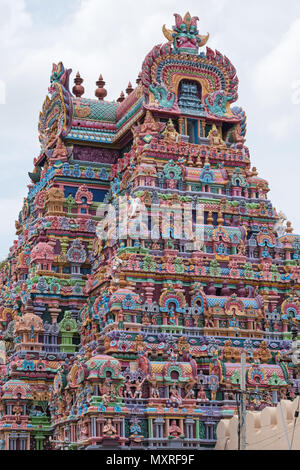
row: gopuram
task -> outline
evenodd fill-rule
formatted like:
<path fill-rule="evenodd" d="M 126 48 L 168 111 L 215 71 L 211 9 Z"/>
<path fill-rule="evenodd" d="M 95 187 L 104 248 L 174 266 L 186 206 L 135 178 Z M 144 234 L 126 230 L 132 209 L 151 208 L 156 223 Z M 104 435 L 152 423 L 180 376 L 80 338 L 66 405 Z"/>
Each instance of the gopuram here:
<path fill-rule="evenodd" d="M 100 74 L 94 98 L 85 97 L 84 81 L 78 72 L 70 86 L 71 71 L 61 63 L 53 65 L 49 89 L 39 117 L 40 154 L 33 161 L 27 195 L 16 223 L 16 238 L 7 258 L 0 266 L 0 446 L 1 450 L 118 449 L 213 449 L 216 444 L 216 427 L 221 419 L 230 418 L 236 413 L 242 375 L 241 355 L 246 354 L 245 370 L 247 409 L 260 411 L 267 406 L 277 406 L 281 399 L 293 400 L 300 390 L 297 370 L 291 358 L 291 345 L 300 315 L 300 239 L 282 213 L 277 213 L 268 197 L 269 185 L 252 166 L 246 140 L 247 117 L 242 108 L 235 106 L 238 96 L 238 79 L 236 69 L 227 57 L 207 47 L 210 35 L 200 35 L 197 18 L 188 13 L 183 17 L 176 13 L 173 29 L 162 27 L 166 42 L 156 46 L 147 54 L 134 86 L 130 83 L 116 101 L 108 101 L 105 81 Z"/>

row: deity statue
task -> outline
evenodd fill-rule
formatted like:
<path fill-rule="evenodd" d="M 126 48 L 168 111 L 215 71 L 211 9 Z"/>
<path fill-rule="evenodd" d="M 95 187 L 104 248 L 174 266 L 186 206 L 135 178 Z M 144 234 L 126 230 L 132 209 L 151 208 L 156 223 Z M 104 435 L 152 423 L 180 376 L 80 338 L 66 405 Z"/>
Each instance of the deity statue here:
<path fill-rule="evenodd" d="M 265 403 L 269 406 L 271 406 L 273 403 L 272 397 L 269 391 L 266 391 L 264 395 L 264 399 Z"/>
<path fill-rule="evenodd" d="M 80 427 L 80 439 L 83 440 L 87 438 L 88 436 L 88 427 L 86 423 L 82 423 Z"/>
<path fill-rule="evenodd" d="M 170 387 L 169 394 L 171 402 L 176 404 L 180 406 L 181 404 L 182 406 L 182 398 L 177 387 L 176 388 L 175 384 L 172 384 Z"/>
<path fill-rule="evenodd" d="M 145 349 L 145 342 L 143 340 L 143 336 L 139 334 L 136 338 L 135 343 L 135 350 L 138 354 L 140 353 L 144 353 Z"/>
<path fill-rule="evenodd" d="M 22 414 L 22 406 L 18 403 L 16 403 L 18 404 L 13 407 L 13 413 L 17 418 L 17 422 L 20 422 L 21 421 L 20 418 Z"/>
<path fill-rule="evenodd" d="M 284 387 L 283 386 L 280 390 L 280 394 L 281 400 L 287 400 L 287 389 Z"/>
<path fill-rule="evenodd" d="M 286 227 L 284 224 L 287 220 L 287 219 L 286 215 L 282 212 L 279 212 L 277 222 L 274 227 L 274 231 L 277 232 L 278 237 L 283 237 L 286 233 Z"/>
<path fill-rule="evenodd" d="M 245 256 L 246 252 L 246 248 L 244 243 L 245 242 L 241 241 L 238 247 L 238 254 L 242 256 Z"/>
<path fill-rule="evenodd" d="M 130 438 L 134 440 L 135 442 L 139 442 L 141 441 L 143 437 L 141 434 L 142 434 L 142 430 L 140 424 L 139 425 L 139 420 L 135 417 L 134 417 L 130 425 Z"/>
<path fill-rule="evenodd" d="M 210 308 L 204 312 L 205 322 L 205 328 L 214 328 L 214 324 L 213 315 Z"/>
<path fill-rule="evenodd" d="M 175 353 L 173 348 L 170 348 L 168 352 L 169 354 L 170 362 L 176 362 L 178 358 L 178 355 Z"/>
<path fill-rule="evenodd" d="M 288 391 L 289 397 L 292 401 L 293 400 L 297 397 L 296 396 L 295 392 L 292 386 L 290 387 L 289 387 Z"/>
<path fill-rule="evenodd" d="M 189 384 L 186 387 L 186 392 L 185 399 L 194 399 L 195 397 L 195 393 L 193 389 L 193 387 L 194 383 L 193 382 Z"/>
<path fill-rule="evenodd" d="M 170 307 L 169 312 L 169 323 L 170 325 L 174 325 L 176 324 L 175 313 L 174 307 L 172 307 L 174 306 Z"/>
<path fill-rule="evenodd" d="M 56 146 L 53 152 L 51 159 L 52 163 L 56 161 L 56 160 L 67 161 L 69 155 L 65 145 L 63 141 L 59 138 L 57 141 Z"/>
<path fill-rule="evenodd" d="M 180 140 L 180 135 L 176 130 L 172 120 L 170 118 L 168 122 L 166 125 L 165 129 L 163 133 L 164 139 L 165 142 L 171 144 L 169 143 L 179 142 Z"/>
<path fill-rule="evenodd" d="M 116 393 L 115 386 L 109 378 L 107 377 L 105 380 L 103 385 L 98 387 L 99 388 L 104 406 L 107 406 L 107 404 L 115 400 L 116 396 Z"/>
<path fill-rule="evenodd" d="M 211 400 L 214 401 L 216 400 L 216 396 L 218 389 L 219 385 L 219 381 L 218 376 L 211 375 L 210 377 L 209 386 L 211 393 Z"/>
<path fill-rule="evenodd" d="M 226 362 L 230 362 L 233 354 L 233 352 L 232 344 L 231 340 L 227 340 L 224 345 L 223 351 L 223 355 L 224 359 Z"/>
<path fill-rule="evenodd" d="M 208 137 L 210 142 L 210 146 L 217 147 L 226 147 L 226 145 L 221 136 L 215 124 L 214 123 L 211 130 L 209 133 Z"/>
<path fill-rule="evenodd" d="M 105 425 L 103 427 L 103 436 L 111 437 L 113 438 L 117 437 L 117 431 L 115 427 L 114 427 L 112 423 L 112 419 L 108 418 L 106 421 Z"/>
<path fill-rule="evenodd" d="M 224 399 L 227 400 L 235 400 L 235 394 L 233 390 L 232 389 L 232 384 L 229 378 L 228 377 L 225 381 L 224 386 Z"/>
<path fill-rule="evenodd" d="M 151 323 L 147 314 L 145 312 L 142 318 L 142 324 L 147 326 L 151 325 Z"/>
<path fill-rule="evenodd" d="M 125 383 L 124 385 L 124 389 L 123 394 L 124 398 L 133 398 L 132 387 L 131 379 L 127 378 Z"/>
<path fill-rule="evenodd" d="M 160 395 L 158 385 L 156 380 L 152 380 L 151 383 L 151 388 L 150 395 L 151 393 L 151 398 L 160 398 Z"/>
<path fill-rule="evenodd" d="M 205 402 L 209 401 L 207 397 L 205 392 L 204 387 L 205 386 L 201 385 L 197 395 L 197 400 L 201 402 Z"/>
<path fill-rule="evenodd" d="M 271 353 L 268 348 L 267 343 L 264 341 L 261 343 L 258 351 L 259 352 L 259 356 L 261 360 L 263 363 L 267 363 L 270 358 L 272 357 Z"/>
<path fill-rule="evenodd" d="M 185 437 L 184 436 L 181 429 L 177 424 L 176 420 L 172 420 L 171 424 L 169 428 L 169 438 L 173 439 L 177 439 Z"/>
<path fill-rule="evenodd" d="M 118 314 L 118 328 L 121 330 L 125 329 L 124 328 L 124 315 L 122 311 L 121 310 Z"/>
<path fill-rule="evenodd" d="M 145 379 L 139 379 L 135 382 L 134 387 L 135 385 L 135 389 L 133 397 L 141 399 L 142 397 L 142 387 L 145 381 Z"/>

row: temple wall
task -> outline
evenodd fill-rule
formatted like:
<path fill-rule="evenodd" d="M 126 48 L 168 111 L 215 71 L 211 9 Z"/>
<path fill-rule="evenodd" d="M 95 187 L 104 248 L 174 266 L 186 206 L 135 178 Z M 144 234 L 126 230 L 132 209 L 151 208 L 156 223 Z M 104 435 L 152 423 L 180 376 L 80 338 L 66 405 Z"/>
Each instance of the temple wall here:
<path fill-rule="evenodd" d="M 299 397 L 292 401 L 282 400 L 275 408 L 267 407 L 261 412 L 256 412 L 248 411 L 246 418 L 246 450 L 300 450 L 300 423 L 297 419 L 295 428 L 294 429 L 295 413 L 300 403 Z M 225 419 L 221 420 L 217 428 L 217 442 L 215 450 L 238 450 L 238 416 L 236 415 L 228 420 Z"/>

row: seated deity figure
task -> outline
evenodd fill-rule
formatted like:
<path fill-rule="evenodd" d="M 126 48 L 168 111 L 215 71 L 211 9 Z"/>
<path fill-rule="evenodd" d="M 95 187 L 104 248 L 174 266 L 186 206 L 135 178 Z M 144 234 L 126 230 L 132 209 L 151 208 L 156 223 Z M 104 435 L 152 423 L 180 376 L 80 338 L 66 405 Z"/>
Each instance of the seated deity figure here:
<path fill-rule="evenodd" d="M 140 437 L 142 432 L 142 430 L 137 418 L 135 417 L 131 423 L 130 426 L 130 437 L 135 439 Z"/>
<path fill-rule="evenodd" d="M 221 136 L 218 129 L 215 124 L 214 124 L 208 136 L 210 143 L 211 146 L 218 147 L 226 147 L 226 145 Z"/>
<path fill-rule="evenodd" d="M 193 387 L 194 389 L 195 382 L 194 380 L 190 380 L 185 387 L 186 394 L 185 397 L 186 401 L 187 400 L 191 399 L 190 400 L 195 398 L 195 393 Z"/>
<path fill-rule="evenodd" d="M 142 318 L 142 324 L 147 326 L 151 325 L 150 319 L 149 318 L 147 314 L 145 313 Z"/>
<path fill-rule="evenodd" d="M 163 133 L 165 142 L 168 143 L 172 143 L 180 141 L 180 136 L 178 132 L 177 132 L 173 123 L 171 119 L 170 119 L 166 125 L 165 129 Z"/>
<path fill-rule="evenodd" d="M 182 431 L 180 427 L 177 424 L 176 420 L 172 420 L 171 424 L 169 428 L 169 437 L 174 439 L 178 439 L 183 437 Z"/>
<path fill-rule="evenodd" d="M 189 389 L 187 392 L 186 397 L 185 395 L 185 399 L 194 399 L 194 393 L 193 389 Z"/>
<path fill-rule="evenodd" d="M 204 387 L 202 384 L 198 392 L 197 399 L 198 401 L 205 402 L 209 401 L 207 397 L 205 392 Z"/>
<path fill-rule="evenodd" d="M 103 436 L 116 437 L 117 435 L 117 431 L 115 427 L 113 426 L 112 421 L 110 418 L 108 419 L 107 419 L 106 423 L 103 428 Z"/>

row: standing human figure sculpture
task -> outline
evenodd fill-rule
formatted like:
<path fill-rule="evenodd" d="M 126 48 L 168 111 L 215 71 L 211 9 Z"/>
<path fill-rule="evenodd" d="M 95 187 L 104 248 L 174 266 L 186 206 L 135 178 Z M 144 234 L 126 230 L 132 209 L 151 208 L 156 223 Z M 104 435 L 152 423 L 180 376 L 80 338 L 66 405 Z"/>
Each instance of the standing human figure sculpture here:
<path fill-rule="evenodd" d="M 141 399 L 142 397 L 142 387 L 145 381 L 145 379 L 138 379 L 135 384 L 135 388 L 136 386 L 133 397 L 136 398 Z"/>
<path fill-rule="evenodd" d="M 150 391 L 151 398 L 160 398 L 160 395 L 158 385 L 156 380 L 155 380 L 151 382 L 151 393 Z"/>
<path fill-rule="evenodd" d="M 180 406 L 182 403 L 182 398 L 175 384 L 172 384 L 170 388 L 170 399 L 172 403 L 176 403 L 175 404 Z"/>

